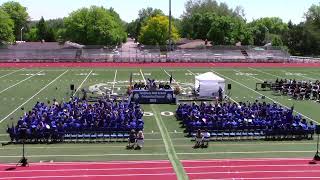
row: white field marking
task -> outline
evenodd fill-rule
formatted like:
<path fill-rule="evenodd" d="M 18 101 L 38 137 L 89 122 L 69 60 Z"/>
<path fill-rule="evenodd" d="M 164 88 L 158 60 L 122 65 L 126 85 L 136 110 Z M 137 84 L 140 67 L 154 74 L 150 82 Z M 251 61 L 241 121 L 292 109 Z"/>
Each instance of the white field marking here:
<path fill-rule="evenodd" d="M 6 91 L 11 88 L 16 86 L 21 83 L 37 75 L 37 74 L 42 72 L 44 70 L 40 71 L 37 73 L 24 79 L 20 81 L 15 84 L 12 85 L 1 91 L 0 90 L 0 94 Z"/>
<path fill-rule="evenodd" d="M 114 88 L 116 83 L 117 73 L 117 68 L 114 75 L 114 77 L 113 84 L 111 94 L 115 93 L 114 92 Z"/>
<path fill-rule="evenodd" d="M 283 78 L 281 77 L 267 72 L 265 72 L 261 70 L 249 67 L 247 68 L 250 69 L 264 74 L 272 76 L 278 78 Z"/>
<path fill-rule="evenodd" d="M 297 76 L 309 79 L 310 80 L 314 80 L 315 81 L 319 79 L 312 78 L 301 74 L 295 74 L 295 76 Z M 286 71 L 282 71 L 286 73 L 292 73 L 287 71 Z"/>
<path fill-rule="evenodd" d="M 165 153 L 147 153 L 143 154 L 131 153 L 129 154 L 77 154 L 79 155 L 71 154 L 60 154 L 52 155 L 54 154 L 42 155 L 29 155 L 27 156 L 31 158 L 44 157 L 97 157 L 114 156 L 167 156 L 167 154 Z M 7 156 L 0 156 L 0 158 L 14 158 L 21 157 L 21 155 L 11 155 Z"/>
<path fill-rule="evenodd" d="M 54 146 L 56 147 L 48 146 L 25 146 L 29 149 L 75 149 L 80 148 L 85 149 L 90 148 L 88 149 L 95 148 L 120 148 L 124 147 L 123 145 L 115 146 L 98 146 L 92 145 L 90 146 L 59 146 L 61 147 Z M 275 145 L 286 145 L 284 146 L 291 145 L 310 145 L 315 143 L 296 143 L 298 144 L 290 143 L 269 143 L 265 144 L 261 143 L 257 144 L 245 144 L 233 143 L 235 144 L 230 143 L 227 143 L 223 144 L 216 144 L 213 146 L 256 146 Z M 0 148 L 0 150 L 20 150 L 20 147 L 3 147 L 5 148 Z M 176 144 L 175 147 L 190 147 L 190 145 L 188 144 Z M 163 145 L 152 145 L 150 146 L 146 145 L 145 148 L 159 147 L 163 147 Z M 172 138 L 172 140 L 189 140 L 191 139 L 183 138 Z M 161 140 L 163 139 L 145 139 L 145 141 L 148 141 Z"/>
<path fill-rule="evenodd" d="M 105 149 L 106 147 L 109 148 L 123 148 L 124 146 L 125 145 L 114 146 L 97 146 L 92 145 L 88 146 L 71 146 L 63 147 L 65 146 L 57 147 L 53 147 L 47 146 L 49 147 L 43 146 L 25 146 L 29 149 L 76 149 L 80 148 L 85 149 L 99 148 L 103 148 Z M 7 148 L 0 148 L 0 150 L 19 150 L 21 149 L 17 147 L 15 148 L 9 147 Z M 163 147 L 163 145 L 153 145 L 149 146 L 147 145 L 142 147 L 146 148 L 159 147 Z M 191 146 L 189 145 L 176 145 L 179 146 Z M 147 140 L 149 139 L 145 139 L 145 141 Z"/>
<path fill-rule="evenodd" d="M 242 168 L 259 167 L 310 167 L 310 164 L 304 163 L 306 164 L 289 164 L 283 163 L 285 164 L 277 165 L 264 164 L 256 165 L 220 165 L 204 166 L 198 166 L 183 167 L 186 169 L 192 169 L 209 168 Z M 318 165 L 311 166 L 315 167 L 313 166 L 320 166 Z"/>
<path fill-rule="evenodd" d="M 9 73 L 2 76 L 0 76 L 0 79 L 10 75 L 17 72 L 25 69 L 26 68 L 21 68 L 23 69 L 19 69 L 15 71 Z"/>
<path fill-rule="evenodd" d="M 175 173 L 158 173 L 156 174 L 121 174 L 103 175 L 78 175 L 60 176 L 34 176 L 16 177 L 1 177 L 0 179 L 6 180 L 13 179 L 46 179 L 55 178 L 53 179 L 61 178 L 65 179 L 70 178 L 83 178 L 87 179 L 91 177 L 124 177 L 147 176 L 162 176 L 175 175 Z"/>
<path fill-rule="evenodd" d="M 145 85 L 147 85 L 147 83 L 143 73 L 141 69 L 140 68 L 140 73 L 144 81 Z"/>
<path fill-rule="evenodd" d="M 245 76 L 250 77 L 259 81 L 264 82 L 264 80 L 257 78 L 251 75 L 243 73 L 245 74 Z M 242 73 L 241 71 L 237 70 L 232 70 L 238 73 Z"/>
<path fill-rule="evenodd" d="M 49 161 L 43 162 L 33 162 L 29 163 L 30 165 L 37 166 L 45 166 L 49 165 L 54 166 L 78 166 L 97 165 L 103 165 L 118 164 L 122 165 L 127 164 L 170 164 L 170 161 L 166 160 L 139 160 L 135 161 L 131 160 L 133 161 L 116 161 L 98 162 L 71 162 L 73 161 L 67 162 L 47 162 Z M 9 166 L 16 165 L 16 163 L 7 163 L 5 164 L 0 164 L 0 167 L 5 166 Z"/>
<path fill-rule="evenodd" d="M 210 159 L 192 160 L 181 160 L 184 162 L 202 162 L 206 163 L 211 162 L 227 162 L 231 161 L 236 162 L 253 162 L 251 161 L 258 162 L 263 162 L 268 161 L 266 162 L 275 161 L 286 161 L 285 164 L 287 164 L 287 161 L 300 161 L 312 160 L 309 158 L 241 158 L 239 159 Z"/>
<path fill-rule="evenodd" d="M 0 124 L 6 119 L 18 110 L 27 103 L 40 93 L 53 83 L 66 73 L 69 71 L 67 70 L 65 71 L 49 83 L 45 86 L 32 96 L 26 101 L 19 106 L 5 117 L 4 118 L 0 120 Z"/>
<path fill-rule="evenodd" d="M 275 153 L 310 153 L 315 151 L 247 151 L 239 152 L 241 151 L 237 152 L 227 152 L 223 151 L 225 152 L 211 152 L 195 153 L 176 153 L 179 155 L 202 155 L 207 154 L 205 155 L 216 154 L 257 154 L 262 153 L 260 154 Z"/>
<path fill-rule="evenodd" d="M 84 83 L 88 78 L 93 71 L 92 69 L 82 82 L 79 87 L 78 87 L 73 95 L 74 97 L 75 95 L 81 88 Z"/>
<path fill-rule="evenodd" d="M 129 168 L 96 168 L 90 169 L 92 168 L 88 168 L 82 169 L 84 168 L 74 169 L 60 169 L 42 170 L 28 170 L 10 171 L 0 171 L 0 173 L 17 173 L 34 172 L 66 172 L 89 171 L 112 171 L 129 170 L 161 170 L 168 169 L 172 169 L 174 168 L 169 166 L 167 167 L 157 167 L 133 168 L 135 167 Z"/>
<path fill-rule="evenodd" d="M 277 101 L 257 91 L 237 81 L 233 80 L 233 79 L 219 73 L 212 70 L 212 72 L 216 73 L 221 76 L 225 77 L 225 78 L 230 80 L 235 83 L 238 84 L 243 87 L 247 88 L 247 89 L 252 91 L 262 96 L 266 96 L 265 97 L 273 102 L 278 104 L 282 106 L 291 109 L 288 106 L 284 105 Z M 320 123 L 307 116 L 295 110 L 293 111 L 295 112 L 302 115 L 303 116 L 308 119 L 312 121 L 317 124 L 318 124 Z M 249 77 L 251 77 L 250 75 Z"/>
<path fill-rule="evenodd" d="M 230 101 L 232 101 L 238 105 L 240 104 L 232 98 L 228 96 L 226 96 L 232 100 Z M 188 69 L 189 72 L 195 76 L 197 75 Z"/>
<path fill-rule="evenodd" d="M 160 132 L 166 151 L 167 157 L 168 157 L 179 180 L 185 176 L 186 176 L 183 169 L 181 170 L 184 172 L 180 172 L 179 169 L 179 164 L 181 163 L 178 157 L 171 139 L 166 126 L 163 123 L 161 115 L 158 117 L 154 108 L 153 105 L 150 105 L 151 108 L 155 115 L 154 117 L 156 121 L 158 127 L 161 133 Z M 168 138 L 164 137 L 167 136 L 168 136 Z"/>
<path fill-rule="evenodd" d="M 178 85 L 180 89 L 184 91 L 181 85 L 177 82 L 175 78 L 172 78 L 173 81 Z M 170 78 L 171 76 L 165 69 L 162 69 Z"/>
<path fill-rule="evenodd" d="M 211 172 L 213 171 L 207 172 L 202 172 L 188 173 L 186 173 L 190 175 L 209 174 L 244 174 L 261 173 L 316 173 L 320 172 L 320 170 L 289 170 L 285 171 L 283 170 L 275 171 L 277 170 L 273 170 L 271 171 L 219 171 L 221 172 L 217 171 Z M 291 177 L 286 177 L 289 178 Z"/>
<path fill-rule="evenodd" d="M 299 180 L 304 179 L 320 179 L 320 176 L 314 176 L 310 177 L 312 176 L 307 177 L 301 176 L 289 177 L 285 176 L 283 177 L 263 177 L 247 178 L 248 177 L 244 178 L 220 178 L 216 179 L 218 178 L 212 179 L 193 179 L 196 180 L 234 180 L 239 179 L 243 180 L 241 179 L 252 180 L 270 180 L 277 179 L 275 180 L 283 179 L 287 180 L 288 179 L 301 179 Z"/>

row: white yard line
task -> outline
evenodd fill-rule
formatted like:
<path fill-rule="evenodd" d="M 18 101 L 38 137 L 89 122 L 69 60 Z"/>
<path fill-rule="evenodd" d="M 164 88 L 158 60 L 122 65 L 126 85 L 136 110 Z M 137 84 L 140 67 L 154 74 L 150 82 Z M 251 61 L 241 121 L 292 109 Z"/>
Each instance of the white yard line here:
<path fill-rule="evenodd" d="M 79 145 L 71 146 L 40 146 L 26 145 L 26 148 L 31 149 L 77 149 L 81 148 L 82 149 L 87 149 L 98 148 L 96 149 L 103 148 L 122 148 L 125 146 L 121 145 L 109 146 L 110 145 L 105 146 L 99 145 L 101 146 L 95 145 L 86 146 L 82 145 L 78 146 Z M 311 143 L 257 143 L 253 144 L 235 143 L 230 143 L 216 144 L 213 146 L 244 146 L 242 147 L 250 146 L 254 147 L 255 146 L 267 146 L 265 145 L 274 146 L 279 146 L 279 145 L 283 146 L 287 146 L 292 145 L 292 146 L 301 145 L 313 145 L 314 143 L 309 142 Z M 14 146 L 9 146 L 11 147 L 6 147 L 0 148 L 0 150 L 20 150 L 20 147 Z M 147 145 L 143 147 L 145 148 L 163 147 L 164 146 L 160 144 L 158 145 Z M 172 138 L 170 139 L 175 141 L 180 140 L 189 141 L 192 140 L 187 138 L 183 138 L 175 139 L 177 138 Z M 188 144 L 176 144 L 175 147 L 190 147 L 190 145 Z M 145 139 L 145 141 L 155 141 L 155 140 L 159 141 L 163 141 L 163 139 Z"/>
<path fill-rule="evenodd" d="M 172 78 L 172 79 L 180 88 L 181 90 L 182 88 L 178 82 L 177 82 L 175 78 Z M 171 76 L 164 68 L 163 70 L 170 78 Z"/>
<path fill-rule="evenodd" d="M 267 72 L 265 72 L 261 70 L 249 67 L 248 69 L 250 69 L 264 74 L 272 76 L 278 78 L 284 78 Z"/>
<path fill-rule="evenodd" d="M 279 153 L 311 153 L 315 151 L 237 151 L 239 152 L 235 151 L 221 151 L 219 152 L 203 152 L 187 153 L 176 153 L 179 155 L 205 155 L 222 154 L 262 154 Z"/>
<path fill-rule="evenodd" d="M 306 76 L 297 74 L 294 75 L 297 76 L 305 78 L 310 80 L 314 80 L 315 81 L 319 79 L 317 79 Z M 285 73 L 291 73 L 293 72 L 283 71 Z"/>
<path fill-rule="evenodd" d="M 1 91 L 0 90 L 0 94 L 6 91 L 11 88 L 16 86 L 25 81 L 35 76 L 39 73 L 44 72 L 42 71 L 44 70 L 40 71 L 37 73 L 31 76 L 29 76 L 29 77 L 22 80 L 13 85 L 12 85 Z"/>
<path fill-rule="evenodd" d="M 264 82 L 264 80 L 260 79 L 250 75 L 246 75 L 244 76 L 250 77 L 259 81 Z M 244 73 L 238 70 L 232 70 L 235 72 L 240 73 Z"/>
<path fill-rule="evenodd" d="M 117 68 L 114 75 L 114 77 L 113 84 L 111 94 L 115 93 L 114 92 L 114 88 L 116 83 L 117 73 Z"/>
<path fill-rule="evenodd" d="M 0 79 L 10 75 L 17 72 L 25 69 L 26 68 L 21 68 L 23 69 L 19 69 L 15 71 L 9 73 L 2 76 L 0 76 Z"/>
<path fill-rule="evenodd" d="M 227 79 L 228 79 L 233 82 L 241 86 L 246 88 L 247 89 L 252 91 L 255 92 L 255 93 L 265 97 L 273 102 L 274 102 L 282 106 L 291 109 L 288 106 L 284 105 L 281 103 L 261 93 L 247 86 L 224 75 L 212 70 L 212 72 L 213 72 Z M 318 122 L 307 116 L 295 110 L 293 111 L 300 114 L 301 114 L 301 115 L 310 120 L 316 123 L 316 124 L 320 124 Z M 251 77 L 250 75 L 249 77 Z"/>
<path fill-rule="evenodd" d="M 124 154 L 126 153 L 122 153 L 120 154 L 55 154 L 37 155 L 29 155 L 27 156 L 31 158 L 44 157 L 97 157 L 114 156 L 167 156 L 167 153 L 148 153 L 142 154 L 134 153 L 130 153 Z M 0 156 L 0 158 L 18 158 L 22 156 L 20 155 L 7 155 L 9 156 L 2 155 L 4 156 Z"/>
<path fill-rule="evenodd" d="M 82 82 L 79 87 L 78 87 L 73 95 L 74 96 L 75 96 L 77 92 L 81 89 L 82 86 L 88 78 L 93 71 L 92 69 Z"/>
<path fill-rule="evenodd" d="M 141 69 L 140 68 L 140 73 L 144 81 L 145 85 L 147 85 L 147 83 L 143 73 Z"/>
<path fill-rule="evenodd" d="M 166 125 L 163 123 L 162 118 L 161 116 L 158 116 L 157 112 L 154 108 L 154 105 L 151 104 L 150 106 L 154 114 L 155 119 L 158 127 L 161 133 L 160 133 L 163 140 L 164 145 L 169 159 L 179 180 L 186 179 L 188 178 L 185 173 L 181 163 L 178 157 L 173 144 L 172 141 L 172 140 L 168 132 Z"/>
<path fill-rule="evenodd" d="M 67 70 L 61 74 L 45 86 L 36 93 L 26 101 L 19 106 L 5 117 L 4 118 L 0 120 L 0 124 L 1 123 L 14 113 L 22 107 L 36 96 L 44 90 L 53 83 L 66 73 L 69 71 Z"/>

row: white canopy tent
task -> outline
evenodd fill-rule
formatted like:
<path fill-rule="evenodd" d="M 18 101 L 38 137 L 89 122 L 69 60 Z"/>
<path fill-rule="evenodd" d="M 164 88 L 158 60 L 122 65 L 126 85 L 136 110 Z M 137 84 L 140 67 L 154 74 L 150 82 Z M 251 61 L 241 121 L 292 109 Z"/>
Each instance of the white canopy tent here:
<path fill-rule="evenodd" d="M 201 74 L 197 76 L 195 76 L 195 90 L 199 92 L 199 96 L 202 97 L 218 97 L 219 93 L 218 94 L 220 86 L 224 93 L 225 85 L 225 79 L 222 78 L 215 74 L 211 72 L 206 72 L 208 73 Z"/>

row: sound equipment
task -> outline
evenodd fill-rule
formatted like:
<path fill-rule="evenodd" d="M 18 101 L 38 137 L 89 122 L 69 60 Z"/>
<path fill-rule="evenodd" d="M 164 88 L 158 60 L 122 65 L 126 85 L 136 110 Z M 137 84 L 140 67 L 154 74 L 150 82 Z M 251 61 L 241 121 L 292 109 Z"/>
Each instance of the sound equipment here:
<path fill-rule="evenodd" d="M 70 90 L 73 91 L 75 88 L 74 84 L 71 84 L 70 86 Z"/>
<path fill-rule="evenodd" d="M 262 83 L 261 86 L 262 89 L 265 89 L 266 88 L 266 84 L 264 83 Z"/>
<path fill-rule="evenodd" d="M 316 125 L 315 132 L 316 134 L 320 134 L 320 125 Z"/>
<path fill-rule="evenodd" d="M 231 88 L 231 84 L 228 84 L 228 88 L 227 86 L 228 90 L 231 90 L 232 86 Z"/>
<path fill-rule="evenodd" d="M 313 159 L 314 162 L 319 161 L 320 161 L 319 145 L 319 139 L 320 129 L 320 125 L 316 125 L 315 132 L 317 135 L 317 150 L 315 155 Z"/>

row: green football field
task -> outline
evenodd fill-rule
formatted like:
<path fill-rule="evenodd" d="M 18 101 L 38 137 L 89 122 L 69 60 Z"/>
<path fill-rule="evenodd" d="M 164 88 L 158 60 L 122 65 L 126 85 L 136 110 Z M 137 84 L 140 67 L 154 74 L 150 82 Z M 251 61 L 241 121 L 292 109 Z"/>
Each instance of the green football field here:
<path fill-rule="evenodd" d="M 265 95 L 264 101 L 273 102 L 290 107 L 294 105 L 296 113 L 301 113 L 307 120 L 320 122 L 320 103 L 312 101 L 293 100 L 286 96 L 276 96 L 268 91 L 255 91 L 255 83 L 280 78 L 315 81 L 320 78 L 320 70 L 316 68 L 254 68 L 216 68 L 212 69 L 200 68 L 187 69 L 183 68 L 121 68 L 117 69 L 111 68 L 82 69 L 78 68 L 69 69 L 57 68 L 36 68 L 32 69 L 0 69 L 0 141 L 4 143 L 10 141 L 6 132 L 7 125 L 11 126 L 24 112 L 30 110 L 37 101 L 46 102 L 54 98 L 60 101 L 70 99 L 70 84 L 75 84 L 77 89 L 94 87 L 98 84 L 102 84 L 107 88 L 118 94 L 125 94 L 131 72 L 135 81 L 143 81 L 149 77 L 161 81 L 168 81 L 172 72 L 174 80 L 174 86 L 179 86 L 185 94 L 191 93 L 194 80 L 194 76 L 200 73 L 211 71 L 226 79 L 227 83 L 233 84 L 230 96 L 234 101 L 255 101 Z M 192 149 L 193 143 L 186 135 L 174 115 L 177 105 L 143 105 L 145 126 L 145 147 L 141 150 L 125 150 L 126 142 L 63 144 L 52 144 L 26 145 L 26 155 L 31 162 L 47 161 L 98 161 L 121 160 L 148 160 L 169 159 L 178 163 L 181 159 L 205 159 L 228 158 L 273 157 L 311 157 L 315 154 L 316 140 L 304 141 L 241 141 L 211 142 L 208 149 Z M 17 162 L 21 156 L 21 145 L 8 145 L 0 147 L 0 163 Z"/>

